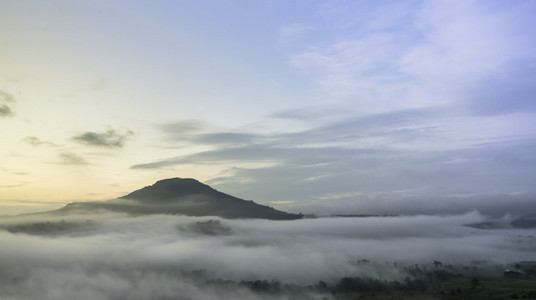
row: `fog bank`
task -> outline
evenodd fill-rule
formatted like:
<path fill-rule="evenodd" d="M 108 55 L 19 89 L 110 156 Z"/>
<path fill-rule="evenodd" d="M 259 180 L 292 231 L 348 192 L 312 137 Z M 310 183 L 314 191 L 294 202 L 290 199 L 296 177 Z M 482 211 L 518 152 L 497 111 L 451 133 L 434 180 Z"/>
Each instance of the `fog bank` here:
<path fill-rule="evenodd" d="M 245 288 L 222 291 L 218 286 L 205 286 L 205 281 L 214 279 L 237 280 L 273 280 L 304 285 L 314 284 L 320 280 L 330 282 L 345 276 L 354 276 L 397 280 L 407 276 L 402 267 L 394 267 L 396 262 L 399 266 L 418 264 L 429 267 L 435 259 L 446 264 L 471 264 L 479 260 L 500 266 L 513 262 L 536 259 L 536 233 L 534 229 L 482 229 L 466 225 L 490 221 L 476 211 L 464 214 L 447 216 L 409 216 L 353 218 L 324 218 L 289 221 L 247 220 L 231 220 L 206 217 L 192 217 L 165 215 L 133 216 L 122 214 L 75 215 L 63 216 L 40 215 L 6 218 L 0 221 L 0 288 L 0 297 L 8 299 L 67 299 L 71 298 L 100 299 L 118 298 L 143 299 L 163 297 L 191 299 L 223 299 L 235 297 L 259 299 L 270 295 L 255 295 Z"/>

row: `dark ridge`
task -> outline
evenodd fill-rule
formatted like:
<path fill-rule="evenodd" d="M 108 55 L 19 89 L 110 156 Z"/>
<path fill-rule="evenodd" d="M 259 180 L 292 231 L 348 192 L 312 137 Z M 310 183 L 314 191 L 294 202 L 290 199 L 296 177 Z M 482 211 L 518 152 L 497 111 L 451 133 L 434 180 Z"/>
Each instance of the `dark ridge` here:
<path fill-rule="evenodd" d="M 49 221 L 45 222 L 39 222 L 16 224 L 4 226 L 0 226 L 0 228 L 14 234 L 21 233 L 33 235 L 54 236 L 66 235 L 71 236 L 80 236 L 91 233 L 97 226 L 97 224 L 88 220 L 85 222 L 67 222 L 64 220 L 57 222 L 53 222 Z"/>
<path fill-rule="evenodd" d="M 103 209 L 116 212 L 123 212 L 133 214 L 176 214 L 192 216 L 215 216 L 232 219 L 241 218 L 256 218 L 278 220 L 290 220 L 303 218 L 302 214 L 293 214 L 280 211 L 268 206 L 258 204 L 252 201 L 246 201 L 218 191 L 194 179 L 188 178 L 173 178 L 158 181 L 154 184 L 135 191 L 125 196 L 105 202 L 79 202 L 71 203 L 57 211 L 58 213 L 77 212 L 95 212 Z"/>
<path fill-rule="evenodd" d="M 224 195 L 229 196 L 218 191 L 192 178 L 171 178 L 158 181 L 154 184 L 135 191 L 127 195 L 120 197 L 120 199 L 134 199 L 142 201 L 162 201 L 166 202 L 175 201 L 179 198 L 187 196 L 203 194 L 206 195 L 212 195 L 216 196 L 218 193 Z"/>

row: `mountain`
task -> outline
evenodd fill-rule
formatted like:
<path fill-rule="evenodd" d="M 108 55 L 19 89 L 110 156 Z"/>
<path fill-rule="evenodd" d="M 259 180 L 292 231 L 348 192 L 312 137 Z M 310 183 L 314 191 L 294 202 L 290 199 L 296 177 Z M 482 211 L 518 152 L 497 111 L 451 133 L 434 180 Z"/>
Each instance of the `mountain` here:
<path fill-rule="evenodd" d="M 218 191 L 194 179 L 188 178 L 172 178 L 158 181 L 154 184 L 135 191 L 125 196 L 116 199 L 103 202 L 75 202 L 67 205 L 56 212 L 60 213 L 94 211 L 103 209 L 118 212 L 124 212 L 134 214 L 179 214 L 191 216 L 217 216 L 225 218 L 257 218 L 279 220 L 301 219 L 302 215 L 288 213 L 250 201 L 243 200 Z"/>

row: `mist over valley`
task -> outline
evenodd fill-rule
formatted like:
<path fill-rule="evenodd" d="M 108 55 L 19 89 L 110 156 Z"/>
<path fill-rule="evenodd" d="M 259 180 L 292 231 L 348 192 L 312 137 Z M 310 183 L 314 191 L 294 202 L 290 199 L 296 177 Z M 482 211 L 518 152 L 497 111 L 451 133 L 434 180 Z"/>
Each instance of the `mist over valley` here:
<path fill-rule="evenodd" d="M 329 289 L 317 287 L 320 281 L 333 289 L 340 287 L 342 278 L 359 278 L 389 282 L 402 282 L 421 276 L 415 272 L 436 271 L 435 261 L 451 274 L 460 274 L 466 268 L 491 276 L 502 277 L 504 270 L 522 261 L 534 261 L 536 250 L 535 228 L 517 228 L 510 223 L 511 217 L 491 218 L 474 211 L 456 215 L 410 215 L 388 216 L 296 218 L 292 220 L 271 220 L 267 218 L 224 218 L 210 215 L 190 216 L 179 213 L 176 203 L 198 198 L 206 206 L 202 193 L 215 191 L 194 180 L 175 178 L 142 189 L 144 205 L 170 206 L 170 212 L 124 208 L 91 205 L 54 211 L 1 218 L 0 227 L 1 248 L 0 295 L 3 299 L 68 299 L 74 297 L 85 299 L 229 299 L 236 297 L 255 299 L 337 298 L 341 296 Z M 184 182 L 202 189 L 194 189 L 198 196 L 193 198 L 192 189 L 184 189 Z M 229 195 L 217 193 L 225 201 Z M 127 207 L 130 200 L 120 198 Z M 192 213 L 190 202 L 186 211 Z M 248 206 L 252 211 L 259 207 Z"/>
<path fill-rule="evenodd" d="M 206 1 L 143 0 L 0 0 L 0 300 L 173 300 L 302 300 L 485 300 L 536 299 L 536 4 L 536 0 L 324 0 Z"/>

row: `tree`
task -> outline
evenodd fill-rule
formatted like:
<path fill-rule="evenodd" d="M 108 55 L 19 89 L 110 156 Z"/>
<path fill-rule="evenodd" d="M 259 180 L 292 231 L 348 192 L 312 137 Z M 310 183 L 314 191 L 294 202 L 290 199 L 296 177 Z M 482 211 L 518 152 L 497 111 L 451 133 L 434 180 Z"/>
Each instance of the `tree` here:
<path fill-rule="evenodd" d="M 472 278 L 471 281 L 472 289 L 476 289 L 475 288 L 480 285 L 480 281 L 479 280 L 476 276 Z"/>

